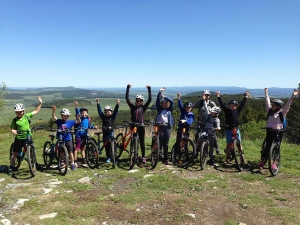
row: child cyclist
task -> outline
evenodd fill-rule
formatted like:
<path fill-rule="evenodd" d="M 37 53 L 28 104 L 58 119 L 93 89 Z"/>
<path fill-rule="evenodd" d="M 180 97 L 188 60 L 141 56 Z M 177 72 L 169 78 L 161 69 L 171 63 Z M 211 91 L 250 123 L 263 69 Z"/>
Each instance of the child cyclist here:
<path fill-rule="evenodd" d="M 98 113 L 102 121 L 102 125 L 103 139 L 110 135 L 111 131 L 109 128 L 114 128 L 115 124 L 115 120 L 117 116 L 118 112 L 119 105 L 120 101 L 119 99 L 116 99 L 116 105 L 114 111 L 111 106 L 106 106 L 104 109 L 104 114 L 99 103 L 99 99 L 97 97 L 95 100 L 97 104 L 97 107 Z M 108 145 L 105 146 L 107 160 L 105 161 L 108 163 L 111 161 L 110 156 L 110 146 Z"/>
<path fill-rule="evenodd" d="M 231 156 L 230 151 L 231 151 L 233 142 L 232 141 L 232 129 L 236 126 L 238 137 L 241 144 L 241 136 L 239 128 L 238 130 L 239 122 L 239 117 L 240 113 L 244 107 L 246 101 L 249 96 L 249 92 L 247 91 L 243 94 L 244 97 L 240 105 L 239 105 L 238 101 L 234 100 L 230 100 L 228 104 L 229 104 L 229 108 L 226 107 L 222 100 L 220 96 L 220 91 L 219 91 L 217 92 L 216 92 L 220 105 L 223 110 L 225 114 L 225 118 L 226 128 L 225 126 L 226 134 L 226 140 L 227 144 L 226 147 L 226 159 L 225 163 L 227 163 L 231 160 Z"/>
<path fill-rule="evenodd" d="M 75 105 L 75 107 L 76 119 L 78 115 L 80 115 L 81 123 L 75 126 L 75 130 L 76 147 L 74 153 L 74 160 L 77 167 L 79 166 L 78 161 L 77 163 L 78 157 L 78 151 L 81 151 L 82 161 L 83 164 L 86 164 L 85 152 L 84 147 L 85 149 L 85 142 L 82 143 L 82 140 L 86 138 L 88 133 L 87 129 L 92 129 L 97 128 L 91 124 L 91 120 L 88 116 L 88 109 L 84 107 L 79 109 L 78 107 L 78 103 L 76 100 L 74 103 Z"/>
<path fill-rule="evenodd" d="M 168 126 L 164 126 L 160 127 L 160 146 L 162 146 L 164 158 L 164 164 L 168 165 L 169 164 L 168 157 L 168 145 L 171 132 L 171 128 L 172 128 L 174 124 L 174 120 L 172 114 L 172 112 L 174 108 L 174 103 L 173 99 L 168 97 L 161 94 L 161 93 L 167 88 L 163 87 L 159 90 L 158 96 L 157 94 L 156 105 L 158 114 L 157 114 L 156 118 L 156 122 L 162 122 L 168 124 Z"/>
<path fill-rule="evenodd" d="M 266 131 L 266 146 L 265 150 L 267 151 L 261 151 L 261 160 L 258 166 L 261 170 L 263 168 L 264 164 L 265 163 L 268 156 L 268 150 L 270 149 L 274 136 L 276 137 L 276 132 L 272 130 L 281 130 L 284 128 L 283 125 L 284 119 L 285 119 L 290 107 L 293 100 L 299 93 L 300 95 L 300 90 L 294 90 L 292 94 L 292 95 L 284 107 L 284 103 L 280 100 L 278 99 L 270 100 L 268 93 L 268 88 L 264 89 L 266 100 L 266 111 L 268 114 L 268 118 L 266 126 L 267 130 Z M 272 169 L 277 169 L 277 168 L 276 164 L 272 164 Z M 279 132 L 280 138 L 281 141 L 282 137 L 283 132 Z M 267 128 L 272 128 L 270 129 Z"/>
<path fill-rule="evenodd" d="M 127 86 L 125 99 L 127 103 L 130 108 L 131 114 L 131 122 L 143 123 L 144 121 L 144 114 L 152 100 L 151 87 L 148 85 L 145 86 L 148 90 L 148 98 L 147 102 L 143 105 L 144 98 L 141 94 L 136 95 L 135 102 L 135 104 L 132 103 L 129 98 L 129 90 L 132 85 L 128 84 Z M 138 126 L 137 128 L 137 132 L 139 136 L 140 145 L 141 147 L 142 159 L 142 163 L 146 163 L 145 152 L 145 127 L 143 126 Z"/>
<path fill-rule="evenodd" d="M 194 114 L 192 111 L 192 106 L 193 106 L 191 102 L 185 102 L 183 105 L 180 97 L 181 97 L 180 93 L 177 94 L 178 102 L 178 106 L 181 114 L 180 115 L 180 120 L 178 126 L 176 141 L 176 146 L 178 146 L 181 140 L 182 132 L 182 128 L 185 127 L 186 127 L 186 131 L 188 135 L 190 129 L 190 125 L 194 122 Z"/>
<path fill-rule="evenodd" d="M 42 103 L 42 99 L 39 95 L 38 98 L 39 103 L 34 111 L 25 114 L 25 108 L 23 104 L 21 103 L 17 103 L 14 107 L 15 112 L 16 116 L 12 121 L 10 126 L 12 135 L 15 135 L 14 145 L 13 149 L 13 153 L 10 159 L 10 166 L 8 172 L 10 174 L 17 169 L 14 167 L 14 163 L 17 156 L 26 141 L 27 135 L 25 132 L 18 134 L 18 130 L 21 131 L 25 131 L 30 130 L 30 121 L 29 119 L 31 118 L 40 111 Z"/>
<path fill-rule="evenodd" d="M 221 129 L 220 126 L 220 121 L 218 117 L 219 113 L 220 115 L 221 110 L 219 107 L 215 106 L 213 107 L 209 110 L 207 106 L 207 104 L 205 100 L 205 94 L 203 94 L 204 104 L 205 113 L 205 117 L 204 130 L 208 136 L 209 144 L 209 158 L 210 158 L 209 162 L 208 162 L 210 166 L 213 166 L 214 164 L 214 159 L 213 152 L 216 141 L 217 141 L 216 136 L 216 131 Z M 218 150 L 217 149 L 217 154 L 219 154 Z"/>
<path fill-rule="evenodd" d="M 69 115 L 70 117 L 71 113 L 68 108 L 64 108 L 60 111 L 61 119 L 59 119 L 55 116 L 56 106 L 52 105 L 52 119 L 57 125 L 57 129 L 60 130 L 67 130 L 72 129 L 75 125 L 80 123 L 81 122 L 80 115 L 77 116 L 77 120 L 69 120 Z M 72 138 L 71 133 L 67 133 L 62 132 L 61 134 L 58 130 L 57 134 L 57 138 L 60 135 L 62 135 L 62 139 L 65 143 L 65 145 L 68 151 L 71 163 L 71 170 L 76 170 L 76 166 L 74 161 L 73 146 Z M 67 166 L 69 165 L 64 165 Z"/>

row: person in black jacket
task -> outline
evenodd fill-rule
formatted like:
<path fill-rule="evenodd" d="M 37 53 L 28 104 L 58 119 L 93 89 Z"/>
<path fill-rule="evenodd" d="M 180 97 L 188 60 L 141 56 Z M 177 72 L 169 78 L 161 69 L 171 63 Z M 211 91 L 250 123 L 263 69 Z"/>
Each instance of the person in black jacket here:
<path fill-rule="evenodd" d="M 111 106 L 106 106 L 104 109 L 104 114 L 99 103 L 99 99 L 98 98 L 94 99 L 96 100 L 98 113 L 102 121 L 102 125 L 103 139 L 110 135 L 111 131 L 109 128 L 114 128 L 115 124 L 115 120 L 118 113 L 118 111 L 120 100 L 118 99 L 116 99 L 117 104 L 116 105 L 114 111 Z M 105 147 L 107 159 L 106 162 L 109 163 L 110 161 L 110 147 L 111 146 L 107 145 Z"/>
<path fill-rule="evenodd" d="M 150 104 L 152 100 L 151 88 L 149 85 L 145 85 L 148 90 L 148 98 L 147 102 L 143 105 L 144 98 L 141 94 L 136 95 L 135 102 L 135 104 L 132 103 L 129 98 L 129 90 L 132 85 L 128 84 L 127 86 L 125 99 L 127 103 L 130 108 L 131 116 L 131 122 L 142 123 L 144 123 L 144 114 Z M 142 158 L 142 163 L 146 163 L 145 150 L 145 130 L 144 126 L 138 126 L 137 128 L 137 132 L 139 136 L 139 140 L 141 148 Z"/>
<path fill-rule="evenodd" d="M 226 107 L 222 100 L 220 96 L 220 91 L 216 92 L 218 99 L 219 103 L 225 114 L 225 119 L 226 127 L 225 126 L 226 133 L 226 140 L 227 144 L 226 149 L 226 159 L 227 157 L 226 163 L 230 162 L 231 156 L 230 151 L 232 148 L 232 143 L 233 145 L 232 138 L 232 130 L 235 126 L 237 129 L 238 137 L 241 144 L 241 138 L 240 131 L 238 128 L 239 124 L 240 125 L 239 121 L 239 117 L 240 113 L 244 107 L 246 101 L 249 96 L 250 95 L 248 91 L 245 92 L 243 96 L 245 96 L 240 105 L 237 100 L 230 100 L 228 104 L 229 104 L 229 107 Z"/>

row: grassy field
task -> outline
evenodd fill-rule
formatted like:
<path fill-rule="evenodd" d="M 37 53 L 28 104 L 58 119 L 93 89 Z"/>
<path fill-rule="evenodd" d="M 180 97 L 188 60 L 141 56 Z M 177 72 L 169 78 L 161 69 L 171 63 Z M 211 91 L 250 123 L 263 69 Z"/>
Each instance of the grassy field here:
<path fill-rule="evenodd" d="M 225 224 L 229 225 L 238 224 L 299 224 L 300 214 L 300 172 L 300 146 L 282 143 L 282 165 L 278 176 L 271 178 L 267 168 L 259 171 L 256 166 L 259 160 L 261 140 L 253 141 L 244 140 L 243 144 L 249 168 L 238 173 L 233 164 L 226 165 L 222 163 L 225 157 L 224 152 L 216 157 L 216 163 L 214 167 L 207 166 L 204 170 L 200 170 L 198 160 L 192 166 L 185 169 L 159 163 L 155 170 L 150 170 L 149 163 L 134 167 L 132 171 L 128 171 L 128 154 L 124 154 L 118 162 L 118 167 L 112 169 L 110 163 L 104 163 L 105 156 L 101 155 L 101 163 L 98 169 L 79 168 L 75 171 L 69 170 L 67 176 L 60 176 L 55 168 L 47 170 L 44 169 L 41 155 L 44 142 L 48 139 L 46 131 L 37 131 L 34 136 L 39 165 L 39 170 L 34 178 L 30 177 L 27 162 L 23 161 L 20 170 L 9 176 L 5 173 L 0 173 L 0 221 L 9 220 L 13 224 L 138 224 Z M 9 159 L 9 147 L 14 138 L 7 132 L 1 132 L 0 137 L 0 165 L 8 165 Z M 149 155 L 150 133 L 147 130 L 146 149 Z M 225 145 L 225 139 L 220 139 L 221 150 Z M 174 136 L 170 141 L 170 147 L 174 142 Z"/>

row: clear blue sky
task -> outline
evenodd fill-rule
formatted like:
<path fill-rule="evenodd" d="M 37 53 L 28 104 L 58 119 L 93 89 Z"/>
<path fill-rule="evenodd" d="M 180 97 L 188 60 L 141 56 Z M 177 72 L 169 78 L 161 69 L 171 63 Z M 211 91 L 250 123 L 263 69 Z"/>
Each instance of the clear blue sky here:
<path fill-rule="evenodd" d="M 278 87 L 297 87 L 300 82 L 300 0 L 264 0 L 260 1 L 246 0 L 229 1 L 225 0 L 204 1 L 198 0 L 112 0 L 63 0 L 42 1 L 38 0 L 21 0 L 9 1 L 2 0 L 0 4 L 0 82 L 4 81 L 8 87 L 60 87 L 64 86 L 87 87 L 125 87 L 129 82 L 135 87 L 143 87 L 148 84 L 154 87 L 171 86 L 235 86 L 251 88 Z"/>

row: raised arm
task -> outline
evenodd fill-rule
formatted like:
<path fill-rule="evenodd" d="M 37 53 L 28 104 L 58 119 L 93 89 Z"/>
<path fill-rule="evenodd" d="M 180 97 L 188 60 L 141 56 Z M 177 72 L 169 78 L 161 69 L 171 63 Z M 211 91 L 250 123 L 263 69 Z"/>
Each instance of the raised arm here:
<path fill-rule="evenodd" d="M 292 102 L 295 97 L 300 94 L 300 90 L 294 90 L 291 96 L 288 101 L 283 108 L 283 112 L 282 113 L 285 118 L 286 116 L 286 115 L 288 112 L 290 108 Z"/>
<path fill-rule="evenodd" d="M 223 102 L 220 95 L 220 91 L 216 92 L 217 97 L 220 105 L 223 110 L 226 111 L 227 108 Z"/>
<path fill-rule="evenodd" d="M 52 120 L 55 121 L 57 120 L 57 117 L 55 116 L 56 106 L 54 105 L 52 105 L 51 109 L 52 107 Z"/>
<path fill-rule="evenodd" d="M 117 119 L 116 118 L 118 114 L 118 111 L 120 100 L 118 99 L 116 99 L 116 105 L 113 112 L 112 117 L 113 119 Z"/>
<path fill-rule="evenodd" d="M 32 113 L 32 115 L 34 115 L 38 113 L 41 108 L 42 104 L 42 100 L 40 96 L 38 96 L 38 99 L 39 103 L 36 108 Z"/>
<path fill-rule="evenodd" d="M 150 104 L 152 100 L 152 98 L 151 87 L 148 85 L 146 85 L 146 87 L 148 90 L 148 99 L 144 106 L 142 107 L 144 107 L 144 111 L 146 111 L 146 110 Z"/>
<path fill-rule="evenodd" d="M 127 103 L 129 106 L 132 105 L 133 105 L 130 100 L 129 97 L 129 90 L 132 85 L 130 84 L 128 84 L 126 90 L 125 98 Z"/>

